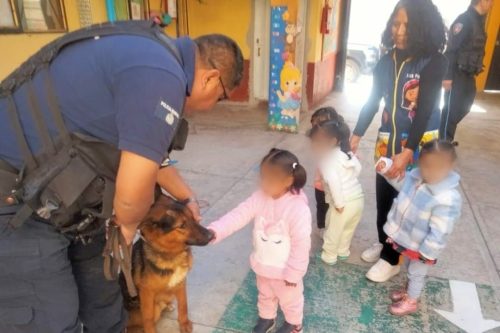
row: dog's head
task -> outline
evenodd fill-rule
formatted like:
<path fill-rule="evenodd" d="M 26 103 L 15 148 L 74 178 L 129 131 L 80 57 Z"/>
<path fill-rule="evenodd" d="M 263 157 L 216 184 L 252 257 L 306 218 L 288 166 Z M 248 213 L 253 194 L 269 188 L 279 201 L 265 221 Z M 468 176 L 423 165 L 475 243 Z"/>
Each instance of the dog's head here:
<path fill-rule="evenodd" d="M 142 223 L 140 229 L 145 239 L 163 249 L 167 252 L 173 252 L 183 247 L 191 245 L 205 246 L 214 238 L 213 232 L 200 225 L 194 218 L 190 210 L 184 205 L 168 197 L 162 195 L 155 203 Z"/>

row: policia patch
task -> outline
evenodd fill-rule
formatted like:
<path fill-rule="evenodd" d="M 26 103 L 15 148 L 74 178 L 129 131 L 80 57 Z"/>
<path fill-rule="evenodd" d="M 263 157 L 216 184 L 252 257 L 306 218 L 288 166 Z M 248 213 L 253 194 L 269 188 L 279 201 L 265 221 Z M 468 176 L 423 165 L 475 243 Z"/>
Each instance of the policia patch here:
<path fill-rule="evenodd" d="M 452 30 L 453 34 L 455 35 L 459 34 L 462 30 L 463 28 L 463 24 L 461 23 L 457 23 L 453 25 Z"/>

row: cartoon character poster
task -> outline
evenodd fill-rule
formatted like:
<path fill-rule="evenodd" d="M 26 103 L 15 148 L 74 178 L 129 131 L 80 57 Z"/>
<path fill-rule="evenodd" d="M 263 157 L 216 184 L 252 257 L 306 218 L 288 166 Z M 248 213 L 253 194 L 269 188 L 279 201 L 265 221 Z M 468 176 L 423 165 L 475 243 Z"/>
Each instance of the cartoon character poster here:
<path fill-rule="evenodd" d="M 302 30 L 291 20 L 286 6 L 276 6 L 271 8 L 271 46 L 269 98 L 269 112 L 268 119 L 269 127 L 274 130 L 293 132 L 298 132 L 299 117 L 301 103 L 302 81 L 302 72 L 294 65 L 295 37 Z"/>

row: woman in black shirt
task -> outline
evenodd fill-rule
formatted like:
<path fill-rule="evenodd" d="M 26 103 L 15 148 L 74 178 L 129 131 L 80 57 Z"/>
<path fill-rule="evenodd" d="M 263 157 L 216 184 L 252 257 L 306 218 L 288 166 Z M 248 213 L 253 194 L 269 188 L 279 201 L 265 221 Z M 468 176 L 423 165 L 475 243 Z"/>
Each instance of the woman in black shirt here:
<path fill-rule="evenodd" d="M 370 97 L 362 109 L 351 139 L 352 152 L 356 152 L 360 141 L 378 111 L 381 99 L 385 102 L 382 118 L 375 149 L 375 160 L 383 156 L 394 159 L 392 166 L 386 175 L 389 178 L 402 178 L 416 163 L 421 144 L 439 137 L 438 132 L 440 116 L 439 105 L 441 85 L 447 66 L 446 58 L 441 53 L 445 44 L 445 27 L 441 16 L 431 0 L 401 0 L 396 6 L 388 22 L 381 41 L 390 51 L 380 59 L 373 72 L 373 85 Z M 362 258 L 367 262 L 378 262 L 367 272 L 367 278 L 376 282 L 384 282 L 399 273 L 399 254 L 386 242 L 387 238 L 382 229 L 394 199 L 398 193 L 382 176 L 376 175 L 377 216 L 378 242 L 362 253 Z"/>

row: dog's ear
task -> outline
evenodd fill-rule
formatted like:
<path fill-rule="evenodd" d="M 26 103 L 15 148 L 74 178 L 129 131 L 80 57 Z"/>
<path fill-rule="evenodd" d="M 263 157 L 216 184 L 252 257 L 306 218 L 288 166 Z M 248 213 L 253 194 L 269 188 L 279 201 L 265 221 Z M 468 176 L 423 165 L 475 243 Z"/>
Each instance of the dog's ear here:
<path fill-rule="evenodd" d="M 165 215 L 166 215 L 175 219 L 176 218 L 178 217 L 178 213 L 171 209 L 168 209 L 168 207 L 165 211 Z"/>
<path fill-rule="evenodd" d="M 175 200 L 168 196 L 162 194 L 156 198 L 156 200 L 153 205 L 153 208 L 163 208 L 169 207 L 175 203 Z"/>

